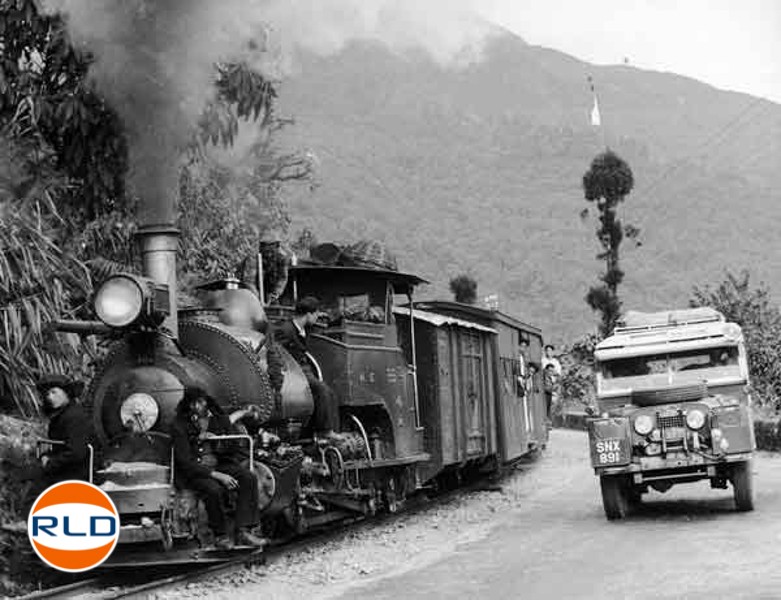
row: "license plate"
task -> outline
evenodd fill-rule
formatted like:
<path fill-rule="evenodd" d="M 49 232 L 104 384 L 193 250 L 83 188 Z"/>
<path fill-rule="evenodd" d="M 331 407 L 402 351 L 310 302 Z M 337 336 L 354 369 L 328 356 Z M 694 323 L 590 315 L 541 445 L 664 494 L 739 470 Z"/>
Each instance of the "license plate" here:
<path fill-rule="evenodd" d="M 621 464 L 628 462 L 628 445 L 626 439 L 617 439 L 604 439 L 598 440 L 594 443 L 593 452 L 594 463 L 599 466 L 603 466 Z"/>

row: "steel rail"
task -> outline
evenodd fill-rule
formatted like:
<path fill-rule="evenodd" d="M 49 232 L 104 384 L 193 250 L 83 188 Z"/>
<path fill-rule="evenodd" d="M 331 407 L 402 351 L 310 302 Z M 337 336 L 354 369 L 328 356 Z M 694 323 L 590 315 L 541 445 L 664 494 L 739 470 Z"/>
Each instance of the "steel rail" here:
<path fill-rule="evenodd" d="M 362 527 L 373 527 L 416 515 L 444 504 L 465 493 L 477 491 L 500 491 L 501 487 L 488 476 L 484 476 L 469 484 L 444 491 L 431 496 L 421 493 L 407 498 L 402 509 L 395 513 L 382 513 L 378 515 L 349 517 L 303 534 L 275 541 L 261 550 L 253 551 L 225 562 L 200 568 L 195 565 L 182 566 L 186 572 L 159 577 L 138 585 L 122 586 L 122 579 L 128 575 L 105 573 L 92 578 L 14 598 L 14 600 L 68 600 L 72 599 L 87 600 L 110 600 L 146 598 L 154 591 L 158 591 L 184 583 L 195 583 L 205 578 L 240 571 L 253 564 L 271 564 L 284 557 L 304 549 L 313 543 L 332 541 L 348 534 L 353 534 Z"/>

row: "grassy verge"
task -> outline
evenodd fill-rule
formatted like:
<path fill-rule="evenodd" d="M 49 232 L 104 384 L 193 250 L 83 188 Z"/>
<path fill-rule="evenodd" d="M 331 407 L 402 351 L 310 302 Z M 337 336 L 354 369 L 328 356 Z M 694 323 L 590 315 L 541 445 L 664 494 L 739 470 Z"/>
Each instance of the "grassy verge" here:
<path fill-rule="evenodd" d="M 2 527 L 26 519 L 22 504 L 30 483 L 26 478 L 35 466 L 35 440 L 44 436 L 45 427 L 42 421 L 26 420 L 0 414 L 0 511 L 0 597 L 19 595 L 38 589 L 53 574 L 33 555 L 27 535 L 8 531 Z"/>

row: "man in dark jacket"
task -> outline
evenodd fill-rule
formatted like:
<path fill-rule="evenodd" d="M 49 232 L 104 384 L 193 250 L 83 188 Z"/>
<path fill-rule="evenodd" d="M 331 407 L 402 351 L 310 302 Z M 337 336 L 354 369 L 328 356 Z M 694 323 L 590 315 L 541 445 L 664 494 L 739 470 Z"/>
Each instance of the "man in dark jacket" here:
<path fill-rule="evenodd" d="M 243 545 L 262 546 L 266 541 L 252 534 L 251 530 L 258 520 L 258 493 L 257 480 L 251 472 L 240 465 L 240 456 L 231 442 L 209 441 L 212 436 L 232 434 L 234 422 L 252 413 L 252 409 L 240 410 L 226 416 L 214 399 L 198 388 L 188 388 L 178 406 L 172 432 L 177 485 L 193 490 L 204 500 L 210 527 L 215 537 L 215 545 L 222 549 L 230 548 L 233 544 L 228 532 L 223 507 L 224 494 L 229 490 L 237 492 L 236 512 L 237 542 Z"/>
<path fill-rule="evenodd" d="M 69 479 L 87 479 L 89 475 L 88 470 L 88 450 L 87 445 L 91 440 L 90 421 L 77 401 L 83 386 L 80 382 L 74 381 L 62 375 L 48 375 L 41 379 L 36 386 L 43 400 L 44 413 L 49 416 L 48 439 L 62 443 L 53 445 L 51 450 L 41 457 L 41 462 L 48 485 Z"/>
<path fill-rule="evenodd" d="M 81 383 L 59 374 L 43 376 L 36 386 L 41 398 L 43 411 L 50 419 L 47 435 L 47 439 L 58 443 L 52 444 L 49 450 L 40 457 L 40 463 L 22 475 L 28 486 L 24 493 L 21 504 L 25 512 L 29 512 L 38 496 L 49 487 L 59 482 L 73 479 L 86 481 L 89 477 L 88 450 L 87 445 L 92 438 L 89 418 L 85 414 L 77 399 L 83 387 Z"/>
<path fill-rule="evenodd" d="M 284 347 L 300 365 L 307 379 L 314 398 L 314 410 L 311 420 L 312 431 L 324 437 L 332 436 L 339 427 L 339 419 L 338 406 L 335 395 L 329 386 L 319 379 L 312 362 L 308 348 L 308 328 L 315 324 L 319 315 L 319 303 L 316 298 L 309 296 L 297 301 L 293 318 L 283 323 L 275 332 L 275 340 Z"/>

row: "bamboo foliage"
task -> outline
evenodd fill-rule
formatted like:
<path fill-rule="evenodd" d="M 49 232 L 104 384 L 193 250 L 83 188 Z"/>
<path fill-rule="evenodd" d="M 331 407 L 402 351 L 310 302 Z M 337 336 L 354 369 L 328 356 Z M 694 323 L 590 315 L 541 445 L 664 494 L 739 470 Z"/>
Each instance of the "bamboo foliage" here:
<path fill-rule="evenodd" d="M 90 286 L 89 273 L 84 265 L 63 253 L 44 232 L 42 223 L 17 207 L 17 214 L 5 209 L 0 225 L 0 399 L 12 402 L 21 413 L 28 416 L 38 412 L 38 403 L 32 382 L 44 372 L 81 373 L 81 345 L 78 336 L 54 334 L 46 330 L 46 323 L 51 320 L 66 317 L 72 312 L 71 303 L 74 296 L 88 297 Z"/>

